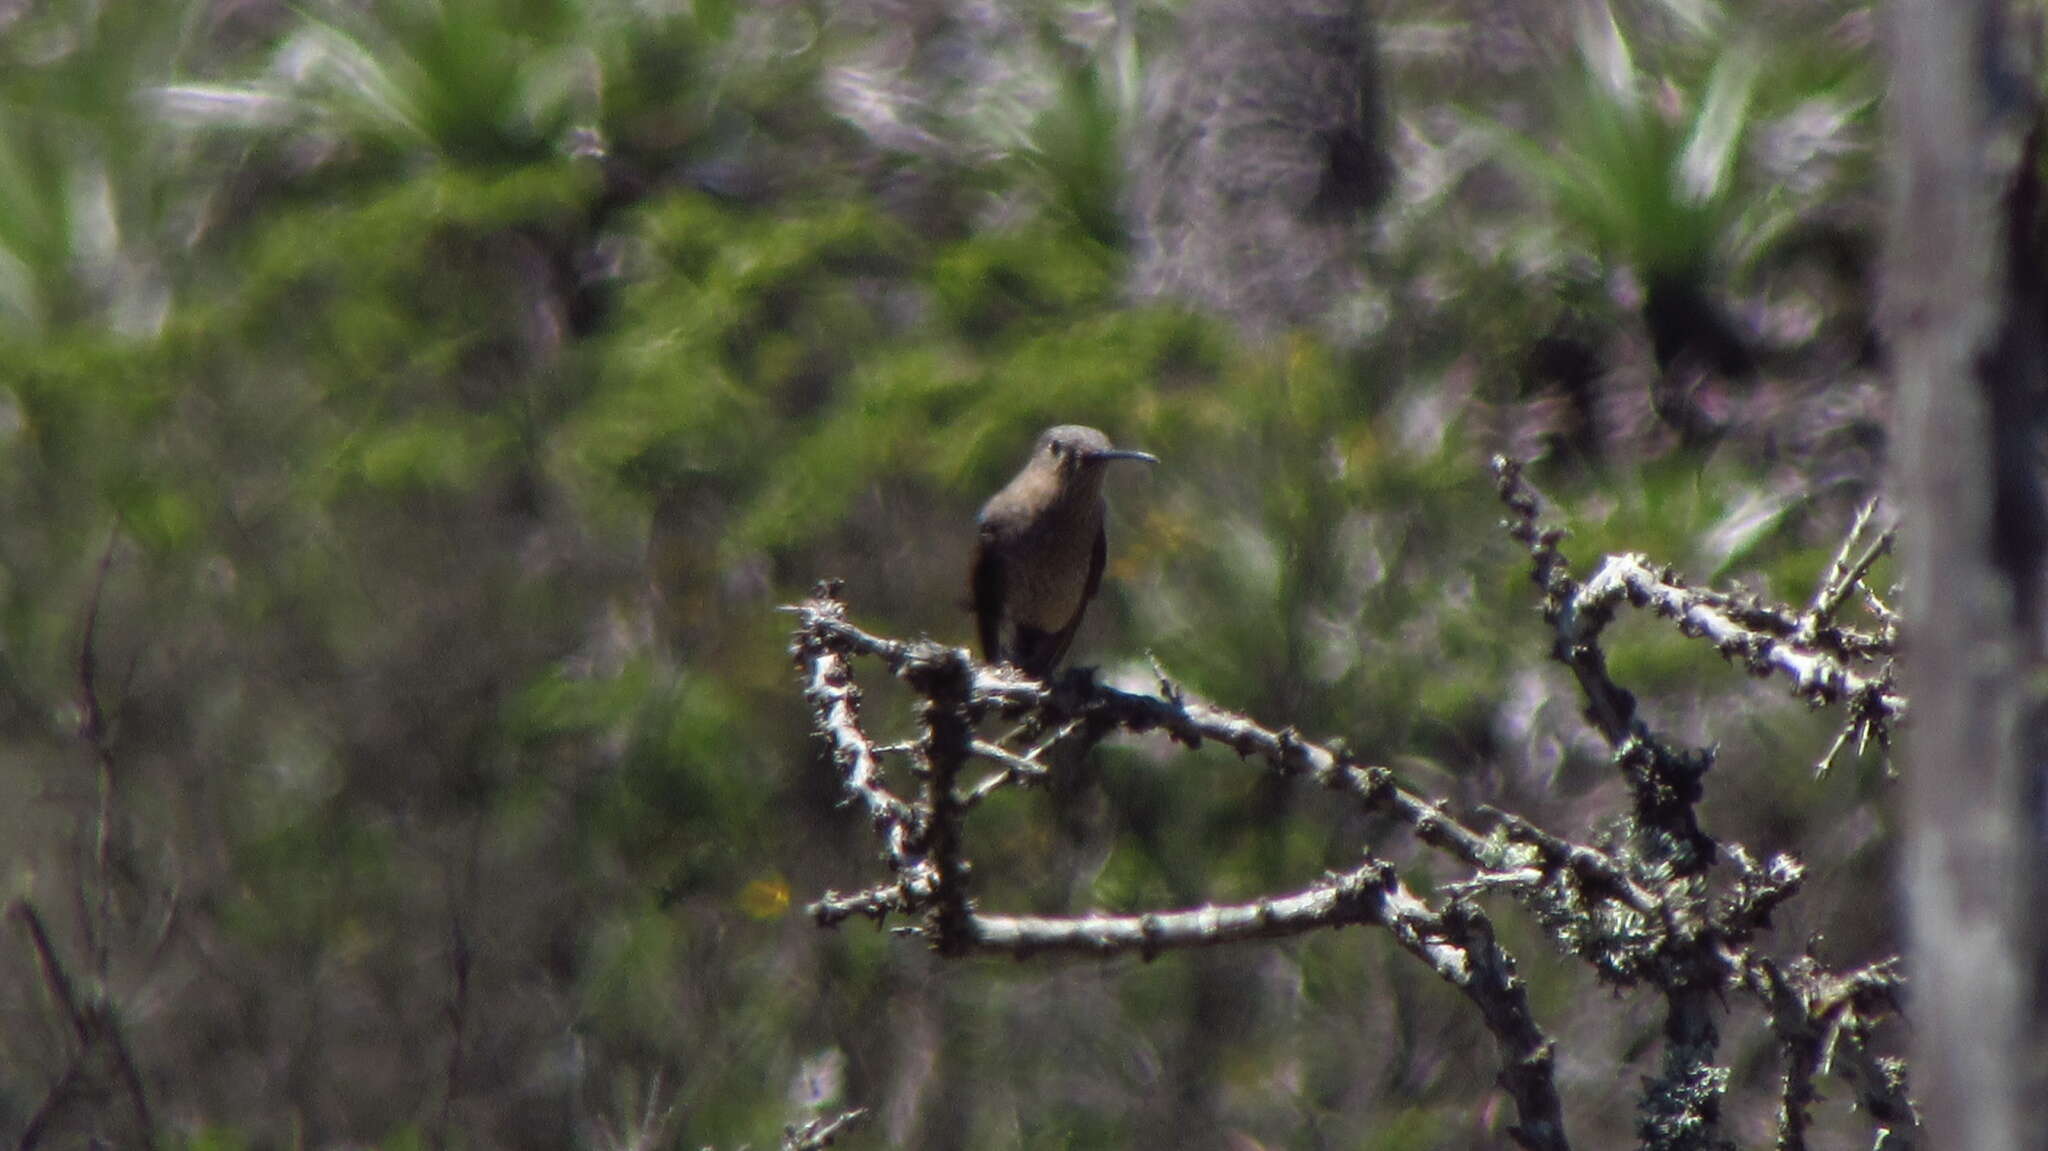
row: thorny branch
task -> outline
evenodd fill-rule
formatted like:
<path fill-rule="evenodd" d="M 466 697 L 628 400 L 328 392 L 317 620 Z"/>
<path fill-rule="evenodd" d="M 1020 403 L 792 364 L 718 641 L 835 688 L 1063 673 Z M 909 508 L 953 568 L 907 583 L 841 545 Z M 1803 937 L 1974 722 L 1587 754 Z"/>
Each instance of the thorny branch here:
<path fill-rule="evenodd" d="M 1406 886 L 1388 863 L 1368 857 L 1358 868 L 1283 897 L 1132 916 L 1031 917 L 984 914 L 967 897 L 960 828 L 969 807 L 950 785 L 968 758 L 978 756 L 1001 765 L 995 780 L 1018 775 L 1018 757 L 964 738 L 974 721 L 994 712 L 1032 715 L 1056 735 L 1041 747 L 1083 738 L 1091 744 L 1113 731 L 1161 730 L 1190 747 L 1211 738 L 1289 775 L 1306 775 L 1401 817 L 1422 836 L 1475 863 L 1502 850 L 1487 838 L 1395 785 L 1386 769 L 1367 769 L 1290 731 L 1275 731 L 1190 698 L 1168 683 L 1157 697 L 1090 684 L 1071 692 L 1051 689 L 1008 668 L 983 667 L 960 649 L 883 639 L 848 624 L 835 586 L 826 585 L 800 607 L 795 651 L 820 728 L 830 742 L 850 801 L 868 811 L 897 880 L 850 896 L 829 892 L 809 909 L 820 924 L 833 925 L 856 913 L 880 919 L 891 913 L 923 917 L 916 930 L 941 954 L 1000 953 L 1021 957 L 1047 952 L 1154 957 L 1163 951 L 1290 935 L 1349 924 L 1376 924 L 1479 1006 L 1503 1051 L 1503 1082 L 1515 1099 L 1521 1120 L 1511 1133 L 1526 1148 L 1560 1151 L 1567 1147 L 1549 1040 L 1535 1022 L 1511 958 L 1496 945 L 1483 911 L 1461 900 L 1438 912 Z M 926 737 L 916 748 L 923 797 L 916 804 L 905 801 L 882 782 L 881 750 L 861 729 L 847 658 L 877 657 L 925 697 Z M 985 780 L 965 794 L 986 794 Z"/>
<path fill-rule="evenodd" d="M 1612 555 L 1583 585 L 1573 578 L 1560 550 L 1563 529 L 1539 525 L 1540 502 L 1515 461 L 1496 456 L 1494 470 L 1500 497 L 1515 516 L 1506 525 L 1511 535 L 1530 549 L 1536 583 L 1546 592 L 1545 615 L 1557 630 L 1555 656 L 1573 670 L 1589 700 L 1589 717 L 1614 746 L 1650 736 L 1635 717 L 1633 696 L 1608 680 L 1597 640 L 1623 603 L 1675 621 L 1684 636 L 1708 640 L 1724 658 L 1741 661 L 1754 675 L 1785 675 L 1800 696 L 1816 706 L 1845 704 L 1850 722 L 1821 767 L 1831 764 L 1853 731 L 1860 744 L 1871 738 L 1888 748 L 1892 730 L 1904 717 L 1907 703 L 1894 682 L 1891 661 L 1897 645 L 1897 620 L 1863 582 L 1873 565 L 1892 548 L 1893 532 L 1884 532 L 1853 561 L 1849 557 L 1868 530 L 1872 508 L 1859 515 L 1807 612 L 1801 613 L 1759 599 L 1691 587 L 1671 568 L 1656 569 L 1642 555 Z M 1861 589 L 1882 626 L 1877 634 L 1864 634 L 1840 626 L 1835 618 L 1851 593 Z M 1882 660 L 1873 674 L 1858 667 Z"/>
<path fill-rule="evenodd" d="M 1527 907 L 1558 944 L 1618 987 L 1648 986 L 1666 999 L 1665 1058 L 1645 1087 L 1638 1126 L 1648 1148 L 1725 1147 L 1718 1113 L 1727 1072 L 1713 1063 L 1728 995 L 1744 993 L 1763 1005 L 1785 1061 L 1779 1146 L 1802 1148 L 1817 1077 L 1833 1075 L 1850 1085 L 1884 1148 L 1911 1148 L 1917 1127 L 1900 1063 L 1875 1054 L 1872 1027 L 1897 1008 L 1898 976 L 1889 962 L 1833 974 L 1808 957 L 1783 965 L 1755 948 L 1775 909 L 1798 892 L 1804 870 L 1785 854 L 1758 864 L 1740 844 L 1716 840 L 1699 827 L 1696 811 L 1712 752 L 1673 746 L 1657 735 L 1607 670 L 1601 634 L 1623 604 L 1651 609 L 1757 674 L 1785 676 L 1810 703 L 1844 705 L 1857 736 L 1885 742 L 1906 709 L 1886 666 L 1896 642 L 1896 621 L 1862 582 L 1890 544 L 1889 533 L 1865 543 L 1866 510 L 1805 611 L 1695 587 L 1638 556 L 1611 556 L 1588 581 L 1573 577 L 1559 530 L 1539 524 L 1539 500 L 1512 461 L 1495 461 L 1510 533 L 1528 548 L 1557 659 L 1571 670 L 1636 802 L 1625 832 L 1603 847 L 1579 842 L 1487 806 L 1464 818 L 1405 787 L 1388 768 L 1359 763 L 1338 743 L 1320 743 L 1191 697 L 1162 672 L 1155 692 L 1127 691 L 1072 673 L 1051 686 L 942 644 L 886 639 L 850 624 L 836 583 L 822 584 L 796 612 L 795 655 L 820 733 L 829 745 L 847 798 L 874 826 L 891 879 L 851 894 L 828 892 L 808 909 L 820 925 L 899 915 L 940 954 L 1139 956 L 1358 925 L 1377 926 L 1475 1005 L 1502 1055 L 1501 1083 L 1519 1112 L 1511 1134 L 1523 1148 L 1568 1148 L 1551 1041 L 1536 1022 L 1523 986 L 1476 898 L 1497 891 Z M 1469 867 L 1468 874 L 1420 894 L 1376 855 L 1300 889 L 1236 903 L 1115 915 L 1016 916 L 984 911 L 972 897 L 967 818 L 995 790 L 1041 783 L 1054 756 L 1076 755 L 1117 733 L 1161 732 L 1190 750 L 1213 741 L 1281 776 L 1309 781 L 1406 826 L 1417 839 Z M 878 745 L 863 728 L 852 660 L 875 659 L 921 697 L 922 736 L 904 745 Z M 977 722 L 1020 718 L 1036 743 L 1015 749 L 975 736 Z M 1860 590 L 1881 627 L 1871 634 L 1845 627 L 1837 616 Z M 915 799 L 892 787 L 891 759 L 915 789 Z M 966 774 L 977 760 L 993 770 L 970 782 Z"/>
<path fill-rule="evenodd" d="M 1653 952 L 1626 946 L 1593 958 L 1610 974 L 1653 984 L 1667 999 L 1665 1063 L 1661 1074 L 1649 1082 L 1641 1109 L 1641 1133 L 1657 1147 L 1719 1147 L 1718 1114 L 1726 1073 L 1712 1063 L 1718 1043 L 1710 997 L 1739 987 L 1764 1003 L 1787 1063 L 1780 1115 L 1780 1148 L 1802 1148 L 1813 1075 L 1833 1064 L 1810 1058 L 1811 1019 L 1836 1011 L 1834 992 L 1840 986 L 1896 988 L 1889 963 L 1834 977 L 1808 959 L 1788 978 L 1749 946 L 1776 906 L 1795 895 L 1804 873 L 1797 861 L 1781 855 L 1759 868 L 1739 844 L 1717 842 L 1698 827 L 1695 808 L 1714 757 L 1709 750 L 1674 748 L 1652 732 L 1637 710 L 1633 695 L 1610 678 L 1598 640 L 1622 604 L 1650 609 L 1760 676 L 1786 675 L 1797 693 L 1815 705 L 1845 703 L 1850 717 L 1837 752 L 1852 731 L 1886 745 L 1907 704 L 1893 685 L 1888 661 L 1896 645 L 1896 618 L 1880 610 L 1881 633 L 1867 637 L 1841 627 L 1834 617 L 1890 544 L 1889 532 L 1854 555 L 1872 515 L 1861 513 L 1807 612 L 1687 586 L 1675 572 L 1655 570 L 1640 556 L 1611 556 L 1584 584 L 1574 578 L 1561 548 L 1564 532 L 1540 523 L 1540 501 L 1516 462 L 1496 456 L 1494 471 L 1500 498 L 1514 515 L 1504 526 L 1529 550 L 1546 620 L 1553 628 L 1553 657 L 1572 671 L 1588 703 L 1587 717 L 1608 739 L 1636 801 L 1627 839 L 1618 852 L 1637 868 L 1665 878 L 1657 887 L 1664 937 Z M 1912 1147 L 1917 1126 L 1900 1065 L 1883 1061 L 1869 1048 L 1869 1017 L 1855 1014 L 1856 1026 L 1834 1031 L 1830 1049 L 1845 1056 L 1841 1069 L 1888 1149 Z M 1716 898 L 1707 884 L 1709 870 L 1720 853 L 1732 860 L 1733 887 Z M 1895 999 L 1865 996 L 1862 1007 L 1894 1009 Z M 1854 664 L 1887 660 L 1876 674 L 1861 672 Z"/>

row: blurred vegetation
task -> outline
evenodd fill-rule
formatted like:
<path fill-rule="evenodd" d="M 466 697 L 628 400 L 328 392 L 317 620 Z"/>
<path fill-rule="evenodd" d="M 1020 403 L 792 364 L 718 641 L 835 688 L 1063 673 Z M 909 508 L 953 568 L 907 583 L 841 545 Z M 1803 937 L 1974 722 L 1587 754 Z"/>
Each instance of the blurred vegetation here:
<path fill-rule="evenodd" d="M 70 963 L 121 1019 L 168 1146 L 603 1144 L 656 1100 L 680 1116 L 671 1146 L 756 1144 L 810 1112 L 859 1103 L 879 1112 L 852 1145 L 978 1146 L 1499 1146 L 1490 1050 L 1462 1002 L 1378 939 L 1355 934 L 1129 966 L 945 967 L 884 934 L 813 930 L 800 905 L 872 853 L 809 734 L 777 609 L 821 576 L 842 577 L 863 626 L 967 641 L 964 576 L 972 513 L 1046 424 L 1088 422 L 1166 462 L 1114 480 L 1110 577 L 1075 651 L 1109 675 L 1144 674 L 1148 652 L 1192 688 L 1268 721 L 1338 738 L 1459 803 L 1492 802 L 1569 833 L 1596 825 L 1620 800 L 1567 679 L 1547 665 L 1522 558 L 1502 533 L 1482 462 L 1495 449 L 1529 456 L 1575 518 L 1574 555 L 1626 549 L 1798 600 L 1880 468 L 1883 391 L 1868 357 L 1870 176 L 1863 7 L 1696 4 L 1670 60 L 1631 55 L 1687 17 L 1678 4 L 1604 15 L 1605 64 L 1549 9 L 1392 2 L 1376 14 L 1392 191 L 1374 216 L 1307 234 L 1366 274 L 1316 321 L 1281 329 L 1133 286 L 1132 119 L 1170 119 L 1138 96 L 1178 5 L 910 5 L 446 0 L 77 2 L 0 17 L 0 825 L 10 892 L 43 908 Z M 1062 845 L 1041 798 L 1007 795 L 987 814 L 1014 869 L 975 877 L 984 899 L 1014 907 L 1222 898 L 1314 877 L 1383 829 L 1332 816 L 1212 755 L 1199 767 L 1113 748 L 1079 850 Z M 1895 924 L 1863 892 L 1890 875 L 1875 763 L 1812 779 L 1828 723 L 1647 625 L 1613 661 L 1668 731 L 1723 746 L 1706 811 L 1725 833 L 1809 860 L 1809 893 L 1779 928 L 1794 949 L 1822 927 L 1845 961 L 1887 952 Z M 1564 1083 L 1586 1146 L 1627 1138 L 1630 1087 L 1656 1023 L 1545 959 L 1539 932 L 1502 917 L 1544 1020 L 1589 1075 Z M 1755 362 L 1692 393 L 1725 432 L 1711 450 L 1682 446 L 1651 408 L 1662 335 L 1641 294 L 1682 280 Z M 75 1046 L 27 949 L 0 944 L 0 1135 L 17 1138 L 48 1099 Z M 133 1142 L 106 1071 L 52 1117 L 63 1143 Z M 1763 1050 L 1735 1048 L 1735 1106 L 1767 1115 L 1774 1072 Z M 104 783 L 78 721 L 95 702 L 106 715 Z M 93 866 L 105 787 L 109 865 Z"/>

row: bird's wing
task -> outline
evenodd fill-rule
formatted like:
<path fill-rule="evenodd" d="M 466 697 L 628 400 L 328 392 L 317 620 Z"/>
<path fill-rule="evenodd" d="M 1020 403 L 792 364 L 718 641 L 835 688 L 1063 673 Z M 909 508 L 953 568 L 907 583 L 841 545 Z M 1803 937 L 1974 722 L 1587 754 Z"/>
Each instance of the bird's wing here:
<path fill-rule="evenodd" d="M 1063 660 L 1089 605 L 1098 591 L 1106 562 L 1106 528 L 1098 527 L 1091 551 L 1084 593 L 1072 616 L 1065 625 L 1050 637 L 1047 646 L 1049 657 L 1045 662 L 1046 675 Z"/>
<path fill-rule="evenodd" d="M 979 530 L 970 573 L 970 602 L 977 619 L 977 626 L 984 659 L 992 662 L 1000 659 L 999 642 L 1003 592 L 1003 572 L 991 530 L 985 523 Z"/>
<path fill-rule="evenodd" d="M 1106 563 L 1106 524 L 1100 523 L 1093 543 L 1086 584 L 1083 596 L 1083 609 L 1097 595 Z"/>

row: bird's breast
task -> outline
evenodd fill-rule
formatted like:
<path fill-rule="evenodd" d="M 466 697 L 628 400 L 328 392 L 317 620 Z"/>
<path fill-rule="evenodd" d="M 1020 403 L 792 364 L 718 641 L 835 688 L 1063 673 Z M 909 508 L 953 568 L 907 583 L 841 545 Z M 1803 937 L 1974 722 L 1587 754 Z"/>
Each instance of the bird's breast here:
<path fill-rule="evenodd" d="M 1005 550 L 1005 605 L 1011 624 L 1055 632 L 1067 626 L 1084 606 L 1095 540 L 1101 529 L 1102 518 L 1099 507 L 1082 510 L 1017 536 Z"/>

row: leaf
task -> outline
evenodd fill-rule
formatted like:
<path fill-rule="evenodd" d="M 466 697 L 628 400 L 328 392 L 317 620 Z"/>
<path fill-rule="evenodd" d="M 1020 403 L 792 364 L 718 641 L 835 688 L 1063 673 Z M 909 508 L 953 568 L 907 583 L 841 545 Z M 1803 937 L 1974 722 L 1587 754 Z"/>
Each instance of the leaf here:
<path fill-rule="evenodd" d="M 1589 0 L 1576 9 L 1575 42 L 1582 60 L 1610 98 L 1619 103 L 1632 105 L 1638 102 L 1640 96 L 1636 66 L 1628 45 L 1606 0 Z"/>
<path fill-rule="evenodd" d="M 1748 109 L 1760 70 L 1761 52 L 1733 47 L 1722 54 L 1716 64 L 1679 162 L 1683 190 L 1696 203 L 1705 204 L 1721 198 L 1729 189 L 1736 154 L 1749 122 Z"/>

